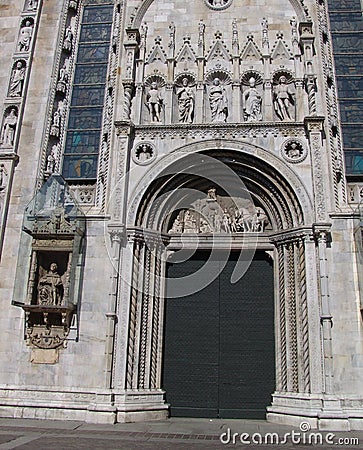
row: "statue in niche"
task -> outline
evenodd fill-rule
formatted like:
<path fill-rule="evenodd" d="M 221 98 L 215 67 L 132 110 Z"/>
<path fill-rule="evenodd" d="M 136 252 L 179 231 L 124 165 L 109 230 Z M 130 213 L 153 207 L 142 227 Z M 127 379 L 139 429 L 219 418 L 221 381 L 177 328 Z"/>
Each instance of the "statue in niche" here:
<path fill-rule="evenodd" d="M 222 230 L 226 232 L 230 232 L 231 230 L 231 218 L 227 210 L 228 209 L 224 209 L 224 211 L 222 217 Z"/>
<path fill-rule="evenodd" d="M 157 82 L 152 82 L 148 93 L 146 97 L 146 103 L 150 116 L 151 122 L 161 122 L 161 115 L 163 104 L 163 100 L 158 90 Z"/>
<path fill-rule="evenodd" d="M 30 47 L 31 37 L 32 37 L 33 27 L 32 23 L 28 20 L 26 20 L 24 26 L 21 27 L 20 32 L 20 37 L 18 43 L 18 51 L 22 52 L 22 51 L 26 52 L 29 51 Z"/>
<path fill-rule="evenodd" d="M 50 265 L 49 271 L 45 275 L 40 278 L 38 285 L 38 304 L 41 305 L 60 306 L 62 302 L 63 296 L 63 283 L 61 277 L 58 272 L 58 268 L 57 264 L 53 262 Z"/>
<path fill-rule="evenodd" d="M 1 217 L 4 205 L 5 193 L 7 184 L 6 180 L 7 176 L 7 174 L 4 163 L 3 165 L 2 163 L 0 166 L 0 224 L 1 222 Z"/>
<path fill-rule="evenodd" d="M 15 108 L 11 108 L 9 113 L 8 114 L 4 119 L 4 121 L 1 136 L 1 142 L 5 145 L 12 146 L 14 143 L 15 132 L 18 118 L 16 114 L 16 110 Z"/>
<path fill-rule="evenodd" d="M 220 79 L 216 77 L 213 81 L 213 83 L 209 90 L 209 100 L 211 112 L 211 116 L 212 122 L 226 122 L 228 115 L 228 103 L 226 93 L 224 88 L 221 84 Z"/>
<path fill-rule="evenodd" d="M 18 61 L 15 66 L 15 67 L 12 72 L 9 91 L 9 96 L 12 97 L 20 97 L 22 93 L 24 82 L 26 69 L 22 61 Z"/>
<path fill-rule="evenodd" d="M 56 160 L 56 156 L 58 151 L 57 144 L 53 145 L 50 153 L 47 158 L 47 161 L 46 172 L 50 174 L 50 173 L 54 173 Z"/>
<path fill-rule="evenodd" d="M 68 59 L 67 58 L 64 62 L 63 66 L 60 68 L 59 72 L 59 76 L 57 86 L 57 91 L 63 92 L 64 93 L 69 80 L 68 71 L 67 67 Z"/>
<path fill-rule="evenodd" d="M 72 49 L 73 39 L 73 33 L 71 27 L 67 27 L 65 33 L 63 44 L 63 49 L 69 51 L 70 53 Z"/>
<path fill-rule="evenodd" d="M 278 83 L 274 89 L 274 107 L 276 114 L 281 121 L 289 121 L 294 120 L 293 110 L 295 103 L 295 94 L 290 88 L 287 82 L 286 76 L 282 75 L 279 79 Z"/>
<path fill-rule="evenodd" d="M 189 80 L 185 77 L 182 81 L 182 86 L 177 91 L 178 104 L 179 112 L 179 122 L 184 123 L 192 123 L 194 118 L 194 114 L 195 100 L 194 93 L 192 88 L 189 84 Z"/>
<path fill-rule="evenodd" d="M 178 214 L 174 221 L 172 228 L 170 229 L 168 233 L 182 233 L 183 231 L 183 224 L 181 219 L 180 214 Z"/>
<path fill-rule="evenodd" d="M 243 98 L 244 108 L 243 106 L 245 121 L 249 122 L 262 121 L 262 116 L 261 109 L 262 99 L 260 94 L 256 88 L 256 81 L 254 77 L 250 77 L 249 82 L 249 87 L 243 93 Z"/>
<path fill-rule="evenodd" d="M 58 104 L 57 110 L 55 111 L 53 115 L 53 119 L 50 131 L 50 135 L 52 136 L 59 137 L 61 122 L 63 111 L 64 106 L 62 101 L 59 101 Z"/>
<path fill-rule="evenodd" d="M 187 233 L 196 233 L 198 232 L 196 224 L 196 220 L 193 214 L 189 211 L 188 210 L 185 214 L 184 219 L 184 232 Z"/>

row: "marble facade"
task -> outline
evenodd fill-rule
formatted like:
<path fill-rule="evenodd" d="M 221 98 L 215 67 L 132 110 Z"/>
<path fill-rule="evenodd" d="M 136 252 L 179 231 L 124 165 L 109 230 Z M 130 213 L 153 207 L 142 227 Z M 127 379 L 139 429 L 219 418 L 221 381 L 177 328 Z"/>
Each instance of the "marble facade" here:
<path fill-rule="evenodd" d="M 29 232 L 24 229 L 25 210 L 43 184 L 61 173 L 81 14 L 87 0 L 8 1 L 1 6 L 0 35 L 2 49 L 0 70 L 1 114 L 0 163 L 0 337 L 0 417 L 69 419 L 108 423 L 167 418 L 168 412 L 161 381 L 165 268 L 168 253 L 190 246 L 240 249 L 243 245 L 271 253 L 274 263 L 275 283 L 276 389 L 266 410 L 267 420 L 294 425 L 306 420 L 313 428 L 346 430 L 363 429 L 363 360 L 361 300 L 361 225 L 358 207 L 361 196 L 360 185 L 346 183 L 339 118 L 326 4 L 325 0 L 200 0 L 196 1 L 132 0 L 106 2 L 114 7 L 97 176 L 93 181 L 70 183 L 69 194 L 85 216 L 86 230 Z M 57 267 L 58 284 L 48 281 L 54 307 L 62 304 L 61 286 L 71 285 L 72 308 L 44 313 L 66 315 L 50 320 L 49 336 L 53 338 L 57 326 L 65 330 L 59 346 L 33 345 L 26 313 L 38 314 L 37 294 L 29 296 L 29 279 L 34 275 L 33 290 L 55 263 Z M 249 194 L 239 193 L 230 181 L 224 186 L 223 170 L 235 173 Z M 187 202 L 176 194 L 184 188 L 197 190 L 199 194 Z M 67 201 L 56 214 L 67 222 Z M 77 235 L 84 243 L 75 245 Z"/>

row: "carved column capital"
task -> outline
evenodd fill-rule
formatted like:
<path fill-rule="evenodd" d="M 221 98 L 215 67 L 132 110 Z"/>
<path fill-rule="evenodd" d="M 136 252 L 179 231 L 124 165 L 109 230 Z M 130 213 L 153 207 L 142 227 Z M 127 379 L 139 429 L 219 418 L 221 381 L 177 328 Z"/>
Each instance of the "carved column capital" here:
<path fill-rule="evenodd" d="M 126 138 L 133 134 L 134 129 L 134 125 L 132 121 L 130 120 L 123 120 L 121 121 L 117 121 L 115 122 L 116 134 L 121 138 Z"/>
<path fill-rule="evenodd" d="M 109 224 L 107 228 L 108 228 L 108 231 L 112 245 L 115 243 L 121 244 L 125 241 L 126 237 L 126 230 L 124 225 L 122 224 Z"/>
<path fill-rule="evenodd" d="M 305 22 L 301 22 L 299 23 L 299 27 L 300 39 L 314 39 L 313 30 L 313 24 L 311 21 L 307 21 Z"/>
<path fill-rule="evenodd" d="M 126 29 L 127 40 L 124 45 L 126 46 L 124 47 L 137 46 L 140 42 L 140 34 L 138 29 L 137 29 L 130 28 Z"/>
<path fill-rule="evenodd" d="M 325 120 L 324 116 L 309 116 L 304 119 L 304 123 L 306 131 L 310 134 L 315 133 L 321 133 L 323 129 L 324 121 Z"/>
<path fill-rule="evenodd" d="M 313 228 L 314 236 L 317 242 L 318 243 L 322 243 L 326 244 L 331 241 L 331 233 L 330 231 L 331 227 L 331 223 L 315 223 L 314 225 L 313 223 Z"/>

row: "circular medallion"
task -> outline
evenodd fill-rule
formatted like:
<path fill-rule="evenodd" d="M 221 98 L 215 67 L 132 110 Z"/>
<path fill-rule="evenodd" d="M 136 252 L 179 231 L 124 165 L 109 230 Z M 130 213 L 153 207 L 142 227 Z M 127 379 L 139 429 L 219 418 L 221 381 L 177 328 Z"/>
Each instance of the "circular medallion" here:
<path fill-rule="evenodd" d="M 204 0 L 206 5 L 210 8 L 214 10 L 222 10 L 228 8 L 231 4 L 233 0 Z"/>
<path fill-rule="evenodd" d="M 297 139 L 291 138 L 284 142 L 281 148 L 281 152 L 284 159 L 291 163 L 297 163 L 301 162 L 305 159 L 307 155 L 307 151 L 305 146 L 301 141 Z"/>
<path fill-rule="evenodd" d="M 137 164 L 140 165 L 147 165 L 151 163 L 156 157 L 156 150 L 153 144 L 146 142 L 142 142 L 138 144 L 137 144 L 133 151 L 132 156 L 133 161 Z"/>

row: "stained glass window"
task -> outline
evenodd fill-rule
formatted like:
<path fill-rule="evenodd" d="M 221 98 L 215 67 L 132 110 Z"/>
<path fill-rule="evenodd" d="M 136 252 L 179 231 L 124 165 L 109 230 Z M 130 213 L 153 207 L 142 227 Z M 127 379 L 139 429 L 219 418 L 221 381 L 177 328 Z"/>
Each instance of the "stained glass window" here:
<path fill-rule="evenodd" d="M 347 175 L 363 175 L 363 52 L 363 29 L 362 6 L 360 0 L 328 0 L 328 6 L 332 36 L 337 83 L 338 100 L 342 125 L 343 143 L 345 155 Z"/>
<path fill-rule="evenodd" d="M 98 157 L 101 138 L 102 122 L 110 44 L 113 9 L 112 2 L 108 0 L 89 0 L 85 5 L 82 17 L 75 72 L 71 98 L 63 165 L 63 176 L 69 181 L 94 181 L 97 176 Z"/>

